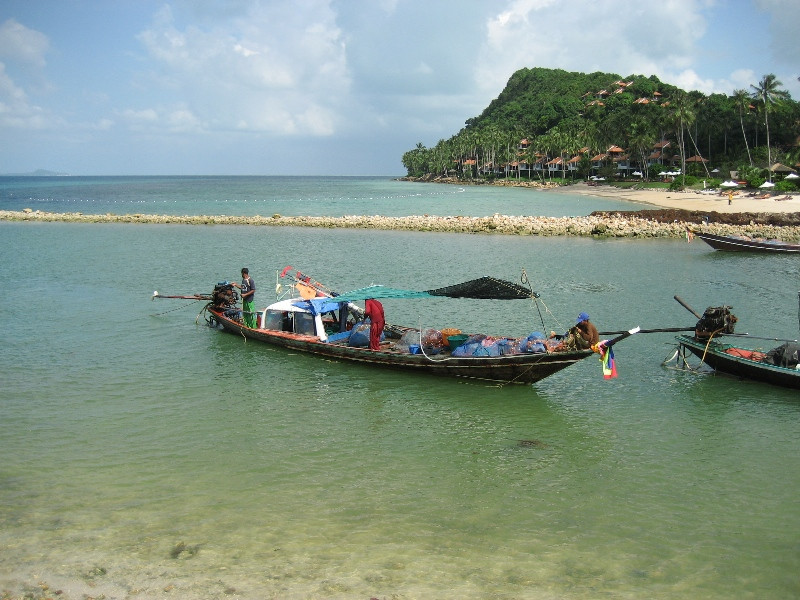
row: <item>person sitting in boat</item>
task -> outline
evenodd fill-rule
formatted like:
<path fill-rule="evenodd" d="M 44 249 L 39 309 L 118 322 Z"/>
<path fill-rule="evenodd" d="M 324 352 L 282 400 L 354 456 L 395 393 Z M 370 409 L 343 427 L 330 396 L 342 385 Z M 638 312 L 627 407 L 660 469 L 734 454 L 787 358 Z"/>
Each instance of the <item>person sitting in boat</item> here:
<path fill-rule="evenodd" d="M 370 349 L 375 351 L 380 350 L 380 339 L 385 325 L 384 316 L 384 310 L 382 304 L 378 301 L 374 299 L 366 299 L 365 304 L 365 317 L 370 318 Z"/>
<path fill-rule="evenodd" d="M 589 315 L 585 312 L 581 312 L 576 319 L 576 325 L 569 330 L 566 340 L 567 347 L 579 350 L 587 350 L 599 342 L 599 334 L 597 329 L 593 323 L 591 323 Z"/>

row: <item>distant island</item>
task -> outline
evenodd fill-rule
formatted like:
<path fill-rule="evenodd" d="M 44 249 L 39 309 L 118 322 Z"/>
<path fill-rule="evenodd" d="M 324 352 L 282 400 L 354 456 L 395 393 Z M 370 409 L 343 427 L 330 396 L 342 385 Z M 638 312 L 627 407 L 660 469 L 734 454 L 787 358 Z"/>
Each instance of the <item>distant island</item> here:
<path fill-rule="evenodd" d="M 28 176 L 33 177 L 41 177 L 64 176 L 69 176 L 68 173 L 59 172 L 42 169 L 38 169 L 32 172 L 18 173 L 4 173 L 0 174 L 0 176 L 7 176 L 24 177 Z"/>

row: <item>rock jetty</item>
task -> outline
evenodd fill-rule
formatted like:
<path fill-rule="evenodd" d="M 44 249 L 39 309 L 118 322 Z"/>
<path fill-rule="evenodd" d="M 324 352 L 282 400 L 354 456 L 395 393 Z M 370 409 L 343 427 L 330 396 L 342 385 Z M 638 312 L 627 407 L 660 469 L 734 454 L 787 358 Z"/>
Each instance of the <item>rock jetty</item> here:
<path fill-rule="evenodd" d="M 636 238 L 684 238 L 689 227 L 720 235 L 742 235 L 795 242 L 800 241 L 800 213 L 793 213 L 781 222 L 790 224 L 774 224 L 770 214 L 739 214 L 736 223 L 730 223 L 730 214 L 717 220 L 702 213 L 684 215 L 687 211 L 639 211 L 634 213 L 616 212 L 599 212 L 583 217 L 508 216 L 499 214 L 483 217 L 421 215 L 397 217 L 355 215 L 339 217 L 291 216 L 235 216 L 127 214 L 123 215 L 112 214 L 54 213 L 26 209 L 22 211 L 0 211 L 0 221 L 95 223 L 133 223 L 199 225 L 233 225 L 368 229 L 532 236 L 566 236 Z"/>

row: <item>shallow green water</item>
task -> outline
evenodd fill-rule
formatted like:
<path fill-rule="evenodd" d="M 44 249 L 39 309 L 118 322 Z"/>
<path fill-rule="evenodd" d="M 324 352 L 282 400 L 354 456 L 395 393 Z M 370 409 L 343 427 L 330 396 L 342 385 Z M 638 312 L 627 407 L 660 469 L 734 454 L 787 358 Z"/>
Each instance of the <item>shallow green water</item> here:
<path fill-rule="evenodd" d="M 288 264 L 342 290 L 373 283 L 427 289 L 486 274 L 515 279 L 523 267 L 551 312 L 565 328 L 580 310 L 588 311 L 601 330 L 692 325 L 696 319 L 671 298 L 678 293 L 698 310 L 725 303 L 733 306 L 743 333 L 797 337 L 800 266 L 796 258 L 723 254 L 697 243 L 257 228 L 1 223 L 1 279 L 8 283 L 2 321 L 5 358 L 0 395 L 0 588 L 19 594 L 42 581 L 64 592 L 61 597 L 154 598 L 170 593 L 180 598 L 689 598 L 786 598 L 800 595 L 797 533 L 800 529 L 800 399 L 796 391 L 661 367 L 674 346 L 671 334 L 632 337 L 616 347 L 620 378 L 605 382 L 596 359 L 589 359 L 531 387 L 499 388 L 335 363 L 260 346 L 194 323 L 202 304 L 150 299 L 152 293 L 206 292 L 247 264 L 258 285 L 257 304 L 269 302 L 277 270 Z M 414 301 L 385 301 L 388 321 L 519 335 L 543 328 L 534 306 L 496 305 L 437 299 L 423 305 Z M 560 327 L 548 315 L 546 328 Z"/>

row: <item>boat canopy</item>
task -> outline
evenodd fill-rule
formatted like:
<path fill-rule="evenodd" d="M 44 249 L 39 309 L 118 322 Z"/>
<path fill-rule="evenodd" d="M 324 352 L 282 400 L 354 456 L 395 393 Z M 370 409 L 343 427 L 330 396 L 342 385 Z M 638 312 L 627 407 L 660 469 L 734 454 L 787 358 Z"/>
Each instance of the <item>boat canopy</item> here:
<path fill-rule="evenodd" d="M 341 304 L 370 299 L 405 299 L 439 297 L 501 300 L 537 298 L 538 294 L 519 284 L 490 277 L 483 277 L 455 285 L 423 291 L 407 290 L 387 287 L 382 285 L 374 285 L 354 290 L 335 297 L 320 297 L 309 300 L 295 301 L 295 305 L 319 314 L 337 310 Z"/>

